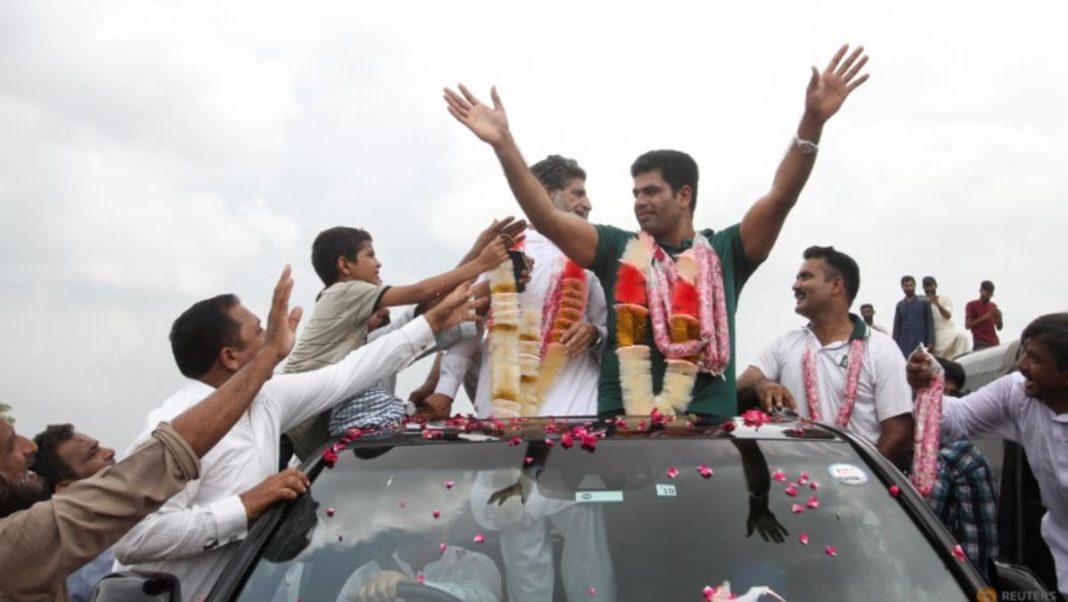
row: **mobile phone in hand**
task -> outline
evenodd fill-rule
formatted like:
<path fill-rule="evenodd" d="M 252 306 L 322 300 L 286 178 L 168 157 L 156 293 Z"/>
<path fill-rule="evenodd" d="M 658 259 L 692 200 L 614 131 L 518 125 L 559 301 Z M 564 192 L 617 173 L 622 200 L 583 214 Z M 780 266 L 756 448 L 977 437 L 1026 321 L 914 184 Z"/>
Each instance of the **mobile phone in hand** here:
<path fill-rule="evenodd" d="M 513 250 L 509 250 L 508 253 L 511 260 L 513 273 L 517 286 L 517 292 L 521 293 L 525 291 L 525 285 L 521 280 L 522 275 L 526 268 L 526 263 L 524 255 L 521 251 Z"/>

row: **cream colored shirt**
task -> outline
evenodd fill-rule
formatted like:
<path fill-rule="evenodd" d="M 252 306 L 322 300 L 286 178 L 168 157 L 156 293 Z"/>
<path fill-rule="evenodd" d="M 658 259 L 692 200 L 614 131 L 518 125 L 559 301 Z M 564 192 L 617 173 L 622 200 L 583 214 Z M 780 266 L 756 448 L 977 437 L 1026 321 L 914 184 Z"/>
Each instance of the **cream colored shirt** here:
<path fill-rule="evenodd" d="M 285 373 L 305 372 L 336 363 L 365 342 L 367 335 L 367 324 L 387 286 L 359 281 L 337 282 L 323 291 L 317 301 L 312 315 L 302 332 L 298 342 L 287 360 L 284 369 Z"/>

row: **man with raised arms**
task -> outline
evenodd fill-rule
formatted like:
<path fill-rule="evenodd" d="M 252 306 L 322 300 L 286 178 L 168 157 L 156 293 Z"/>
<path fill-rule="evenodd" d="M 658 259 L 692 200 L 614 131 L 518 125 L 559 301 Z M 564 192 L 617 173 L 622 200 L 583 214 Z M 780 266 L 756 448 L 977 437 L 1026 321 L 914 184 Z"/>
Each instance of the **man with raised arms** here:
<path fill-rule="evenodd" d="M 704 415 L 735 415 L 736 409 L 734 366 L 734 313 L 743 284 L 770 252 L 813 167 L 824 124 L 840 109 L 848 95 L 869 78 L 860 72 L 868 60 L 860 46 L 852 52 L 843 45 L 822 72 L 813 67 L 806 91 L 804 113 L 786 154 L 778 168 L 770 191 L 750 207 L 740 224 L 717 231 L 694 229 L 693 214 L 697 198 L 698 169 L 690 155 L 672 150 L 645 152 L 632 165 L 634 209 L 641 231 L 637 233 L 606 225 L 593 225 L 578 216 L 556 208 L 543 187 L 528 168 L 509 129 L 507 115 L 495 89 L 491 90 L 492 106 L 481 103 L 466 87 L 444 91 L 449 113 L 495 150 L 515 197 L 533 226 L 578 264 L 595 272 L 604 287 L 608 310 L 608 338 L 603 352 L 598 407 L 600 414 L 650 414 L 654 408 L 666 413 L 687 412 Z"/>

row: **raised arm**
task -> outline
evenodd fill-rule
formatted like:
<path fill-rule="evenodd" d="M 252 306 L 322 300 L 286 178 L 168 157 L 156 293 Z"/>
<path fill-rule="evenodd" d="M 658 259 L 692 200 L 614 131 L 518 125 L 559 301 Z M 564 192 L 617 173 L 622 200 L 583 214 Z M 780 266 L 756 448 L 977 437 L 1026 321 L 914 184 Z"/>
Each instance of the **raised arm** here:
<path fill-rule="evenodd" d="M 805 110 L 797 130 L 796 138 L 778 167 L 770 191 L 750 208 L 741 222 L 740 234 L 746 257 L 752 261 L 762 261 L 769 255 L 787 217 L 797 200 L 812 170 L 816 156 L 816 145 L 820 141 L 824 124 L 840 109 L 848 95 L 868 79 L 868 74 L 858 75 L 869 58 L 863 54 L 863 47 L 858 47 L 846 58 L 849 46 L 844 44 L 834 56 L 824 71 L 820 73 L 814 65 L 806 93 Z"/>
<path fill-rule="evenodd" d="M 530 171 L 509 129 L 506 113 L 495 88 L 491 89 L 492 108 L 479 101 L 464 85 L 459 85 L 459 94 L 450 89 L 443 90 L 449 113 L 467 127 L 479 138 L 490 145 L 497 155 L 514 196 L 535 229 L 544 235 L 573 260 L 584 267 L 588 267 L 594 261 L 598 240 L 597 232 L 593 225 L 580 217 L 557 209 L 542 185 Z"/>
<path fill-rule="evenodd" d="M 485 246 L 475 259 L 464 264 L 457 268 L 411 285 L 389 287 L 382 295 L 378 303 L 379 308 L 422 303 L 429 301 L 444 291 L 450 290 L 463 282 L 470 280 L 508 260 L 508 244 L 503 236 L 498 236 Z"/>

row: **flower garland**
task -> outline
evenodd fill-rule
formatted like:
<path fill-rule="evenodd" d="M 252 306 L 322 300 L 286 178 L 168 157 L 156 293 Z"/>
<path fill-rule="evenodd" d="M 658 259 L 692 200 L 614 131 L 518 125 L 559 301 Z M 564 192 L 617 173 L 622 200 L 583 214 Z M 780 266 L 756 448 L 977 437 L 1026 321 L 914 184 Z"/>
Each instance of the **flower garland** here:
<path fill-rule="evenodd" d="M 835 419 L 835 424 L 846 428 L 851 417 L 855 404 L 858 388 L 865 347 L 865 339 L 859 338 L 852 341 L 848 352 L 847 374 L 844 400 Z M 811 421 L 819 422 L 823 420 L 818 391 L 815 356 L 817 352 L 811 347 L 807 347 L 803 356 L 803 376 L 806 398 Z"/>
<path fill-rule="evenodd" d="M 568 360 L 567 348 L 560 338 L 574 323 L 583 319 L 588 298 L 588 287 L 585 270 L 565 257 L 562 269 L 554 277 L 550 292 L 540 311 L 522 306 L 511 263 L 507 261 L 489 272 L 491 317 L 487 322 L 489 350 L 492 412 L 495 417 L 536 416 L 540 406 Z"/>
<path fill-rule="evenodd" d="M 936 481 L 938 457 L 941 440 L 941 425 L 945 375 L 942 368 L 926 348 L 922 348 L 917 352 L 927 355 L 931 366 L 932 378 L 927 386 L 917 391 L 914 410 L 915 424 L 913 464 L 911 474 L 911 481 L 923 497 L 930 495 Z"/>
<path fill-rule="evenodd" d="M 630 415 L 649 415 L 654 409 L 667 414 L 684 413 L 692 400 L 692 390 L 699 371 L 721 377 L 730 361 L 730 337 L 721 264 L 717 255 L 706 238 L 698 232 L 691 248 L 674 261 L 647 233 L 642 232 L 628 243 L 620 259 L 615 290 L 616 337 L 624 411 Z M 659 396 L 653 393 L 650 348 L 645 344 L 646 332 L 651 321 L 653 341 L 666 359 L 664 382 Z"/>

